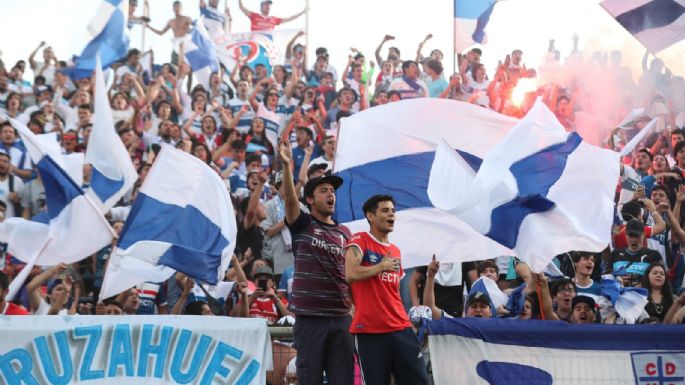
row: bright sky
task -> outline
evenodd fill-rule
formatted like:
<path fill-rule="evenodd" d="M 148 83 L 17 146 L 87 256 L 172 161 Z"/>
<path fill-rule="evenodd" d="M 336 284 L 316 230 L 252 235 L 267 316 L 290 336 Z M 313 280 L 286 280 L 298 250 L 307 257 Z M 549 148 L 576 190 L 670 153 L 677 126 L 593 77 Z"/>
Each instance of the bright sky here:
<path fill-rule="evenodd" d="M 434 37 L 426 45 L 424 51 L 425 56 L 434 48 L 440 48 L 446 55 L 444 63 L 447 72 L 452 72 L 452 33 L 453 2 L 449 0 L 426 0 L 422 2 L 353 0 L 338 1 L 328 0 L 310 0 L 309 48 L 311 54 L 317 46 L 327 46 L 331 55 L 331 63 L 341 72 L 351 47 L 359 48 L 371 60 L 375 49 L 385 34 L 395 35 L 396 41 L 387 43 L 381 55 L 387 56 L 387 47 L 394 45 L 400 48 L 403 58 L 414 58 L 418 43 L 430 32 Z M 598 0 L 505 0 L 497 4 L 487 28 L 488 39 L 483 58 L 489 74 L 493 74 L 498 61 L 515 47 L 524 51 L 524 62 L 530 67 L 537 67 L 544 55 L 550 38 L 554 38 L 564 58 L 571 50 L 571 37 L 576 31 L 581 36 L 580 48 L 586 51 L 586 57 L 594 50 L 624 49 L 624 61 L 637 71 L 644 51 L 643 47 L 601 8 Z M 65 59 L 80 53 L 88 40 L 86 29 L 100 2 L 96 0 L 26 0 L 22 1 L 3 1 L 0 28 L 2 58 L 9 67 L 20 59 L 26 59 L 42 39 L 54 48 L 58 58 Z M 171 0 L 149 0 L 151 24 L 159 30 L 173 16 Z M 145 48 L 153 47 L 156 54 L 156 63 L 160 64 L 168 60 L 171 47 L 171 32 L 161 38 L 147 30 Z M 685 41 L 659 54 L 676 74 L 685 75 L 685 64 L 680 60 L 685 52 Z M 277 16 L 289 16 L 303 9 L 306 0 L 275 0 L 270 14 Z M 220 8 L 227 2 L 233 16 L 233 32 L 249 31 L 249 21 L 238 9 L 238 0 L 220 0 Z M 183 13 L 194 19 L 199 16 L 198 0 L 182 0 Z M 290 29 L 305 29 L 305 16 L 277 28 Z M 135 27 L 131 37 L 132 47 L 142 48 L 141 27 Z M 246 7 L 256 12 L 259 8 L 259 0 L 244 0 Z M 143 0 L 139 0 L 138 15 L 142 12 Z"/>

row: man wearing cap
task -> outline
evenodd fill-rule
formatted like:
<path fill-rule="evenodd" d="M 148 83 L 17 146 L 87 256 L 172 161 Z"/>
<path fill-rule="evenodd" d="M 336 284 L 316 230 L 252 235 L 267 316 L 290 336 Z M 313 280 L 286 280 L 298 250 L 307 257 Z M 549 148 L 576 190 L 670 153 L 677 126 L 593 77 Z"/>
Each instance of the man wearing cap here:
<path fill-rule="evenodd" d="M 289 308 L 296 318 L 294 333 L 295 345 L 298 351 L 297 368 L 299 383 L 305 385 L 321 385 L 324 369 L 330 385 L 348 385 L 354 382 L 353 353 L 353 341 L 348 331 L 351 322 L 349 288 L 344 276 L 344 247 L 351 235 L 348 228 L 332 220 L 336 199 L 335 191 L 344 183 L 338 176 L 326 176 L 309 180 L 304 189 L 304 196 L 312 214 L 305 213 L 300 207 L 292 173 L 292 155 L 289 142 L 285 141 L 281 144 L 280 153 L 284 170 L 283 176 L 286 224 L 293 235 L 294 269 L 292 300 Z"/>
<path fill-rule="evenodd" d="M 492 302 L 487 292 L 481 291 L 474 291 L 469 294 L 466 305 L 466 317 L 477 318 L 492 318 Z"/>
<path fill-rule="evenodd" d="M 278 297 L 275 291 L 275 285 L 273 271 L 269 266 L 261 266 L 256 268 L 254 275 L 254 279 L 257 287 L 254 292 L 249 298 L 248 307 L 249 305 L 249 318 L 264 318 L 269 326 L 274 325 L 279 318 L 290 315 L 286 307 L 287 301 Z"/>
<path fill-rule="evenodd" d="M 661 256 L 657 251 L 644 247 L 644 224 L 639 219 L 631 219 L 626 225 L 627 247 L 622 249 L 614 249 L 611 254 L 610 264 L 615 275 L 622 276 L 624 286 L 631 286 L 639 282 L 641 277 L 651 263 L 661 261 Z"/>
<path fill-rule="evenodd" d="M 345 277 L 350 286 L 355 309 L 350 331 L 353 335 L 361 366 L 362 378 L 369 384 L 387 384 L 393 375 L 396 384 L 428 384 L 427 375 L 423 361 L 418 359 L 421 355 L 421 349 L 412 328 L 400 296 L 400 280 L 404 274 L 401 264 L 400 250 L 388 241 L 388 234 L 394 230 L 395 215 L 394 200 L 390 195 L 374 195 L 363 204 L 363 211 L 370 226 L 370 232 L 355 233 L 346 247 L 345 264 Z"/>
<path fill-rule="evenodd" d="M 295 19 L 304 14 L 307 10 L 304 10 L 292 16 L 284 18 L 280 18 L 273 16 L 269 16 L 270 10 L 272 4 L 272 0 L 262 0 L 260 4 L 260 13 L 256 13 L 249 10 L 243 5 L 243 0 L 239 0 L 239 7 L 244 14 L 250 19 L 251 25 L 251 31 L 269 31 L 273 30 L 275 26 Z"/>
<path fill-rule="evenodd" d="M 576 324 L 590 324 L 595 323 L 595 315 L 594 311 L 595 307 L 595 303 L 594 299 L 588 296 L 584 295 L 578 295 L 573 298 L 572 304 L 572 308 L 571 323 Z"/>
<path fill-rule="evenodd" d="M 402 62 L 402 70 L 403 74 L 401 77 L 394 79 L 390 85 L 389 91 L 398 91 L 402 100 L 429 96 L 429 91 L 426 83 L 419 78 L 419 70 L 416 62 L 410 60 Z"/>

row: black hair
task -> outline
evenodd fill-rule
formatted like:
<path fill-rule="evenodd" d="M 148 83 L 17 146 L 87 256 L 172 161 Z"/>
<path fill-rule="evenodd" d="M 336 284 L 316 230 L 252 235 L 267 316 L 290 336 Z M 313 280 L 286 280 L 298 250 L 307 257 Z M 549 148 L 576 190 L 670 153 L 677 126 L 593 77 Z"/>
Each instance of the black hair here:
<path fill-rule="evenodd" d="M 407 60 L 403 62 L 401 67 L 403 71 L 403 72 L 410 67 L 411 64 L 413 64 L 417 66 L 418 67 L 417 63 L 415 61 L 411 60 Z"/>
<path fill-rule="evenodd" d="M 90 111 L 92 111 L 91 106 L 90 104 L 86 103 L 82 104 L 80 104 L 77 109 L 86 109 Z"/>
<path fill-rule="evenodd" d="M 638 153 L 643 153 L 647 155 L 650 159 L 650 161 L 653 161 L 654 156 L 652 154 L 649 150 L 650 149 L 644 148 L 642 148 L 638 150 Z"/>
<path fill-rule="evenodd" d="M 383 194 L 379 194 L 373 196 L 366 200 L 362 207 L 364 214 L 371 213 L 375 213 L 378 208 L 379 203 L 388 201 L 393 203 L 394 206 L 395 202 L 391 195 Z"/>
<path fill-rule="evenodd" d="M 569 253 L 569 254 L 573 263 L 577 263 L 585 256 L 592 256 L 594 261 L 595 259 L 596 261 L 596 257 L 594 253 L 587 252 L 581 251 L 573 251 Z"/>
<path fill-rule="evenodd" d="M 479 48 L 475 48 L 471 49 L 471 52 L 477 53 L 480 56 L 482 56 L 482 50 Z"/>
<path fill-rule="evenodd" d="M 490 259 L 478 263 L 477 268 L 477 275 L 480 276 L 486 268 L 494 268 L 498 275 L 499 273 L 499 267 L 495 261 Z"/>
<path fill-rule="evenodd" d="M 641 219 L 642 207 L 640 203 L 636 201 L 629 201 L 622 205 L 621 211 L 621 215 L 625 221 L 632 219 Z"/>
<path fill-rule="evenodd" d="M 245 164 L 246 166 L 253 162 L 259 162 L 261 166 L 262 158 L 260 157 L 262 156 L 255 153 L 250 153 L 252 154 L 248 154 L 245 158 Z"/>
<path fill-rule="evenodd" d="M 641 279 L 641 287 L 647 289 L 648 293 L 648 297 L 651 303 L 651 285 L 649 281 L 649 275 L 652 270 L 657 267 L 661 267 L 663 269 L 666 276 L 664 280 L 664 284 L 661 289 L 662 298 L 664 309 L 669 309 L 673 303 L 673 292 L 672 287 L 667 275 L 669 270 L 664 266 L 662 262 L 658 261 L 653 263 L 649 265 Z"/>
<path fill-rule="evenodd" d="M 671 136 L 676 135 L 680 135 L 684 137 L 685 139 L 685 130 L 679 128 L 672 131 L 671 132 Z"/>
<path fill-rule="evenodd" d="M 434 59 L 430 59 L 426 61 L 424 65 L 429 68 L 438 75 L 442 74 L 443 70 L 443 67 L 440 61 Z"/>
<path fill-rule="evenodd" d="M 304 131 L 310 139 L 310 141 L 313 137 L 311 130 L 307 127 L 303 126 L 298 126 L 296 129 L 296 131 Z"/>
<path fill-rule="evenodd" d="M 245 150 L 246 148 L 246 143 L 242 139 L 238 139 L 231 143 L 231 149 L 238 150 Z"/>
<path fill-rule="evenodd" d="M 105 299 L 103 302 L 105 306 L 109 305 L 113 305 L 119 307 L 123 312 L 123 306 L 117 301 L 116 301 L 115 297 L 112 297 Z"/>
<path fill-rule="evenodd" d="M 576 285 L 571 278 L 565 277 L 557 280 L 553 283 L 550 290 L 551 294 L 552 297 L 556 296 L 558 292 L 561 288 L 570 284 L 573 288 L 573 290 L 577 292 L 577 287 Z"/>
<path fill-rule="evenodd" d="M 673 157 L 676 158 L 677 153 L 683 148 L 685 147 L 685 141 L 680 141 L 675 144 L 673 151 Z"/>
<path fill-rule="evenodd" d="M 186 305 L 184 310 L 184 314 L 187 315 L 202 315 L 204 305 L 207 305 L 207 303 L 203 301 L 193 301 Z"/>

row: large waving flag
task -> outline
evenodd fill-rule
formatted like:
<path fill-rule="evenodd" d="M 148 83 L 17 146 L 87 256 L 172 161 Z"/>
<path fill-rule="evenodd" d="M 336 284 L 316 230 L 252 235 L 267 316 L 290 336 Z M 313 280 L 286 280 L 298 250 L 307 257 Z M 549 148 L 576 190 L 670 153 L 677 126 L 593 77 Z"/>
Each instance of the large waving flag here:
<path fill-rule="evenodd" d="M 127 150 L 119 137 L 115 132 L 111 109 L 99 58 L 96 59 L 95 93 L 94 108 L 95 112 L 92 131 L 89 140 L 85 158 L 86 162 L 92 165 L 90 187 L 87 192 L 93 201 L 97 203 L 103 213 L 108 212 L 119 200 L 122 196 L 132 188 L 137 178 L 137 174 Z"/>
<path fill-rule="evenodd" d="M 685 378 L 685 368 L 682 363 L 685 358 L 685 341 L 681 327 L 673 325 L 657 325 L 626 327 L 611 325 L 571 325 L 561 322 L 530 320 L 463 318 L 444 318 L 429 323 L 430 332 L 429 345 L 435 385 L 469 384 L 488 385 L 559 385 L 610 384 L 682 384 Z M 459 359 L 454 359 L 454 351 L 460 352 Z"/>
<path fill-rule="evenodd" d="M 511 249 L 536 272 L 542 272 L 554 256 L 573 250 L 600 252 L 610 243 L 613 218 L 613 199 L 619 175 L 619 154 L 587 144 L 575 133 L 567 133 L 551 111 L 539 99 L 531 110 L 487 156 L 476 171 L 463 160 L 436 157 L 427 193 L 433 204 L 463 220 L 480 233 Z M 455 158 L 464 157 L 450 150 L 449 155 Z"/>
<path fill-rule="evenodd" d="M 672 45 L 685 38 L 685 5 L 682 1 L 670 0 L 605 0 L 600 4 L 610 14 L 629 32 L 633 35 L 652 53 L 656 53 Z"/>
<path fill-rule="evenodd" d="M 101 298 L 108 298 L 145 281 L 161 282 L 177 271 L 182 272 L 197 280 L 214 285 L 223 278 L 234 249 L 237 231 L 236 220 L 229 194 L 221 178 L 203 162 L 187 153 L 165 146 L 161 150 L 136 198 L 119 240 L 118 247 L 110 259 L 101 292 Z"/>
<path fill-rule="evenodd" d="M 34 220 L 26 220 L 22 218 L 9 218 L 0 224 L 0 242 L 8 243 L 8 252 L 18 259 L 29 264 L 13 282 L 7 300 L 11 300 L 18 288 L 22 285 L 33 265 L 55 265 L 59 263 L 71 263 L 79 261 L 93 254 L 108 244 L 115 234 L 103 216 L 94 204 L 56 161 L 50 156 L 40 140 L 24 125 L 15 119 L 11 119 L 12 125 L 17 129 L 40 176 L 45 188 L 47 211 Z"/>
<path fill-rule="evenodd" d="M 464 49 L 476 43 L 481 44 L 486 43 L 485 28 L 488 22 L 497 0 L 454 0 L 454 12 L 455 52 L 459 52 Z"/>
<path fill-rule="evenodd" d="M 402 101 L 369 109 L 342 120 L 334 166 L 334 171 L 346 181 L 337 192 L 336 219 L 349 227 L 354 232 L 369 229 L 362 208 L 364 201 L 375 194 L 386 193 L 393 195 L 396 202 L 397 216 L 394 231 L 389 238 L 402 250 L 404 267 L 426 265 L 434 253 L 440 261 L 449 262 L 479 260 L 512 254 L 510 250 L 483 236 L 454 216 L 435 208 L 427 195 L 428 182 L 437 143 L 445 137 L 452 146 L 458 146 L 472 156 L 464 155 L 474 160 L 483 157 L 516 124 L 517 120 L 471 104 L 436 98 L 423 98 Z"/>
<path fill-rule="evenodd" d="M 129 39 L 127 35 L 128 0 L 105 0 L 101 4 L 94 18 L 88 26 L 88 30 L 93 38 L 84 49 L 76 62 L 76 69 L 85 70 L 92 70 L 96 68 L 96 57 L 99 56 L 102 61 L 102 65 L 106 67 L 110 65 L 114 62 L 126 56 L 129 44 Z"/>

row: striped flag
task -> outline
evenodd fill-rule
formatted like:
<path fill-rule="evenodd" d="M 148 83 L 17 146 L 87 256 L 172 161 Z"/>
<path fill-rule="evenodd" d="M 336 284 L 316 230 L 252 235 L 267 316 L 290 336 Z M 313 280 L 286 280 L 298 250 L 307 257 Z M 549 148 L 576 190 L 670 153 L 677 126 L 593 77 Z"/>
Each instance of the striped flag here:
<path fill-rule="evenodd" d="M 165 145 L 159 154 L 138 194 L 119 239 L 116 251 L 112 255 L 103 281 L 100 299 L 108 298 L 145 281 L 154 282 L 164 281 L 176 271 L 183 272 L 194 279 L 214 285 L 223 278 L 235 246 L 237 227 L 230 196 L 222 180 L 211 168 L 193 156 Z"/>
<path fill-rule="evenodd" d="M 685 38 L 685 6 L 676 0 L 605 0 L 600 4 L 610 14 L 629 32 L 633 35 L 652 53 L 657 53 Z"/>
<path fill-rule="evenodd" d="M 497 0 L 454 0 L 454 12 L 455 52 L 459 52 L 464 49 L 476 43 L 481 44 L 486 43 L 485 28 L 488 22 Z"/>

